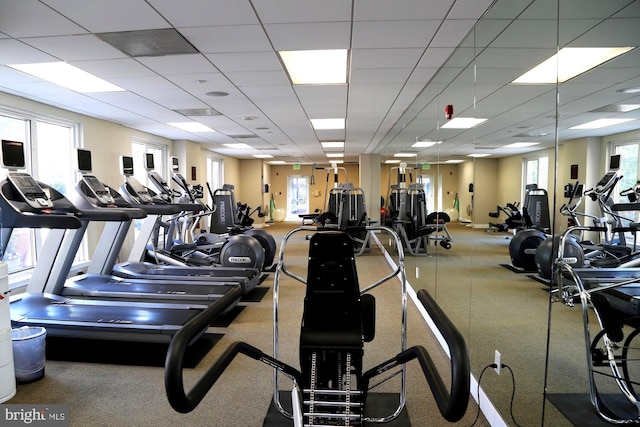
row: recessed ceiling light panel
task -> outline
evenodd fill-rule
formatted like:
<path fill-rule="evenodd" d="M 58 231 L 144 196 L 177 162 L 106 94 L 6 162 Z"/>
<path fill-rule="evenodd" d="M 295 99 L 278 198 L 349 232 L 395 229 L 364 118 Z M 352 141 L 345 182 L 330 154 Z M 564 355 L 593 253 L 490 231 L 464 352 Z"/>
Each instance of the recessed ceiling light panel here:
<path fill-rule="evenodd" d="M 623 123 L 634 120 L 635 119 L 619 119 L 612 118 L 608 119 L 602 119 L 596 120 L 572 127 L 569 129 L 597 129 Z"/>
<path fill-rule="evenodd" d="M 541 63 L 512 82 L 518 84 L 552 84 L 558 82 L 564 82 L 618 56 L 623 54 L 635 48 L 633 47 L 604 47 L 596 48 L 582 47 L 574 48 L 568 47 L 562 49 L 556 54 Z"/>
<path fill-rule="evenodd" d="M 198 122 L 175 122 L 171 123 L 167 123 L 167 124 L 180 129 L 190 132 L 214 132 L 216 131 Z"/>
<path fill-rule="evenodd" d="M 44 63 L 18 64 L 8 64 L 7 66 L 38 78 L 81 93 L 88 93 L 111 92 L 124 91 L 124 89 L 69 64 L 64 62 L 48 62 Z"/>
<path fill-rule="evenodd" d="M 448 129 L 468 129 L 476 126 L 488 120 L 489 119 L 481 118 L 458 117 L 451 120 L 444 124 L 441 128 Z"/>
<path fill-rule="evenodd" d="M 317 130 L 340 130 L 345 128 L 345 118 L 329 118 L 327 119 L 312 119 L 310 120 L 314 129 Z"/>
<path fill-rule="evenodd" d="M 343 148 L 344 146 L 344 142 L 342 141 L 324 141 L 319 143 L 324 147 L 322 148 Z"/>
<path fill-rule="evenodd" d="M 313 50 L 291 51 L 280 51 L 279 53 L 291 80 L 292 84 L 346 84 L 347 80 L 347 55 L 348 51 L 345 49 L 336 49 L 332 50 Z"/>
<path fill-rule="evenodd" d="M 411 146 L 411 147 L 416 148 L 427 148 L 432 146 L 441 144 L 444 141 L 418 141 Z"/>

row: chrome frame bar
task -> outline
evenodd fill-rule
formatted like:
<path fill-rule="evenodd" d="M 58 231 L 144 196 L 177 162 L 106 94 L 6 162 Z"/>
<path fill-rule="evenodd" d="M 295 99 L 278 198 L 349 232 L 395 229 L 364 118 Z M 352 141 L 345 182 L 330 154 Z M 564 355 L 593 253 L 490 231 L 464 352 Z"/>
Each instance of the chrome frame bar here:
<path fill-rule="evenodd" d="M 386 232 L 394 239 L 398 257 L 397 268 L 391 273 L 361 290 L 361 296 L 394 277 L 398 276 L 401 283 L 401 353 L 407 349 L 407 310 L 408 305 L 407 280 L 405 271 L 403 246 L 399 236 L 393 229 L 385 226 L 366 226 L 367 233 L 376 232 Z M 284 236 L 280 248 L 277 266 L 274 277 L 273 302 L 273 358 L 278 360 L 279 352 L 279 311 L 280 277 L 284 274 L 306 285 L 306 280 L 290 271 L 286 267 L 284 257 L 288 240 L 293 235 L 300 232 L 321 232 L 322 228 L 307 226 L 301 226 L 291 230 Z M 377 418 L 363 418 L 364 422 L 383 423 L 391 421 L 399 416 L 406 404 L 406 365 L 402 364 L 400 370 L 401 377 L 400 382 L 400 392 L 399 405 L 393 413 L 385 417 Z M 274 402 L 280 413 L 291 420 L 294 416 L 284 408 L 280 400 L 279 389 L 279 370 L 274 370 L 273 396 Z"/>

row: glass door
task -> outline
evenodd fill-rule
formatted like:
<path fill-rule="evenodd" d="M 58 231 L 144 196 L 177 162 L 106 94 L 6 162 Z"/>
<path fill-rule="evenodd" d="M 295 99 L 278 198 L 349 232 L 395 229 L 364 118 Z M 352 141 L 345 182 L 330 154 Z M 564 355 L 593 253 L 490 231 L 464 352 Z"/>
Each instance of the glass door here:
<path fill-rule="evenodd" d="M 309 177 L 301 175 L 288 175 L 287 219 L 297 219 L 299 214 L 305 214 L 309 212 Z"/>

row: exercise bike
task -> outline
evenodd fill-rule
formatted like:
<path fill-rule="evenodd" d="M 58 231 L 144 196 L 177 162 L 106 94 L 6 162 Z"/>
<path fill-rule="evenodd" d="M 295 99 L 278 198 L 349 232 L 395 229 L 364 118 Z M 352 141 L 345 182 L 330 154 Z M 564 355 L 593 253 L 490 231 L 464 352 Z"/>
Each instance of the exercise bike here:
<path fill-rule="evenodd" d="M 418 291 L 419 299 L 448 343 L 451 356 L 451 383 L 448 389 L 425 348 L 421 346 L 406 348 L 407 288 L 404 266 L 404 255 L 398 235 L 387 226 L 366 227 L 367 231 L 388 233 L 395 241 L 398 251 L 398 267 L 391 273 L 361 290 L 359 286 L 351 238 L 344 230 L 325 230 L 313 227 L 300 227 L 290 231 L 283 239 L 274 280 L 273 329 L 274 344 L 272 356 L 242 341 L 231 344 L 187 393 L 184 388 L 183 371 L 184 351 L 201 326 L 195 321 L 182 328 L 175 336 L 168 351 L 165 368 L 165 387 L 169 402 L 176 411 L 186 413 L 194 410 L 237 355 L 241 354 L 265 364 L 274 371 L 274 403 L 282 415 L 293 420 L 294 426 L 312 425 L 359 426 L 365 423 L 384 423 L 396 419 L 404 408 L 406 399 L 406 364 L 414 359 L 418 361 L 444 418 L 452 422 L 461 419 L 468 405 L 470 373 L 467 347 L 461 335 L 425 290 Z M 402 307 L 400 351 L 388 360 L 363 372 L 364 344 L 375 339 L 375 298 L 370 294 L 371 290 L 395 277 L 400 278 Z M 306 288 L 299 346 L 300 369 L 280 360 L 279 300 L 280 290 L 279 280 L 282 273 L 304 284 Z M 399 375 L 400 381 L 398 408 L 388 415 L 373 417 L 367 415 L 367 397 L 370 389 Z M 309 262 L 306 280 L 287 269 L 284 258 L 285 249 L 291 236 L 299 232 L 313 233 L 309 238 Z M 284 377 L 291 382 L 292 410 L 287 412 L 280 399 L 280 384 Z"/>

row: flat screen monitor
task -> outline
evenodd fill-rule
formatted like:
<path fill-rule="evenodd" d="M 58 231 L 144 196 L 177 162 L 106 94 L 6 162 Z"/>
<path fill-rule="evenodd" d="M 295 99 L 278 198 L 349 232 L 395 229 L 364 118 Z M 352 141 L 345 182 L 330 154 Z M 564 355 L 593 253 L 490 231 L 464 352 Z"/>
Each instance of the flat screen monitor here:
<path fill-rule="evenodd" d="M 121 159 L 121 173 L 126 176 L 133 176 L 134 172 L 134 165 L 133 158 L 130 156 L 122 156 Z"/>
<path fill-rule="evenodd" d="M 145 158 L 144 156 L 145 164 L 145 169 L 148 171 L 154 170 L 155 168 L 154 159 L 154 155 L 151 153 L 145 153 Z"/>
<path fill-rule="evenodd" d="M 92 173 L 92 164 L 91 151 L 84 149 L 77 149 L 77 163 L 78 171 L 82 173 Z"/>
<path fill-rule="evenodd" d="M 179 164 L 178 159 L 177 157 L 171 157 L 171 168 L 172 172 L 178 172 L 179 168 Z"/>
<path fill-rule="evenodd" d="M 621 163 L 621 157 L 620 153 L 615 155 L 611 155 L 610 157 L 609 170 L 612 171 L 616 171 L 620 169 Z"/>
<path fill-rule="evenodd" d="M 18 141 L 4 140 L 3 138 L 1 147 L 2 153 L 2 160 L 4 167 L 12 169 L 24 168 L 26 164 L 25 160 L 24 149 L 24 143 Z"/>

